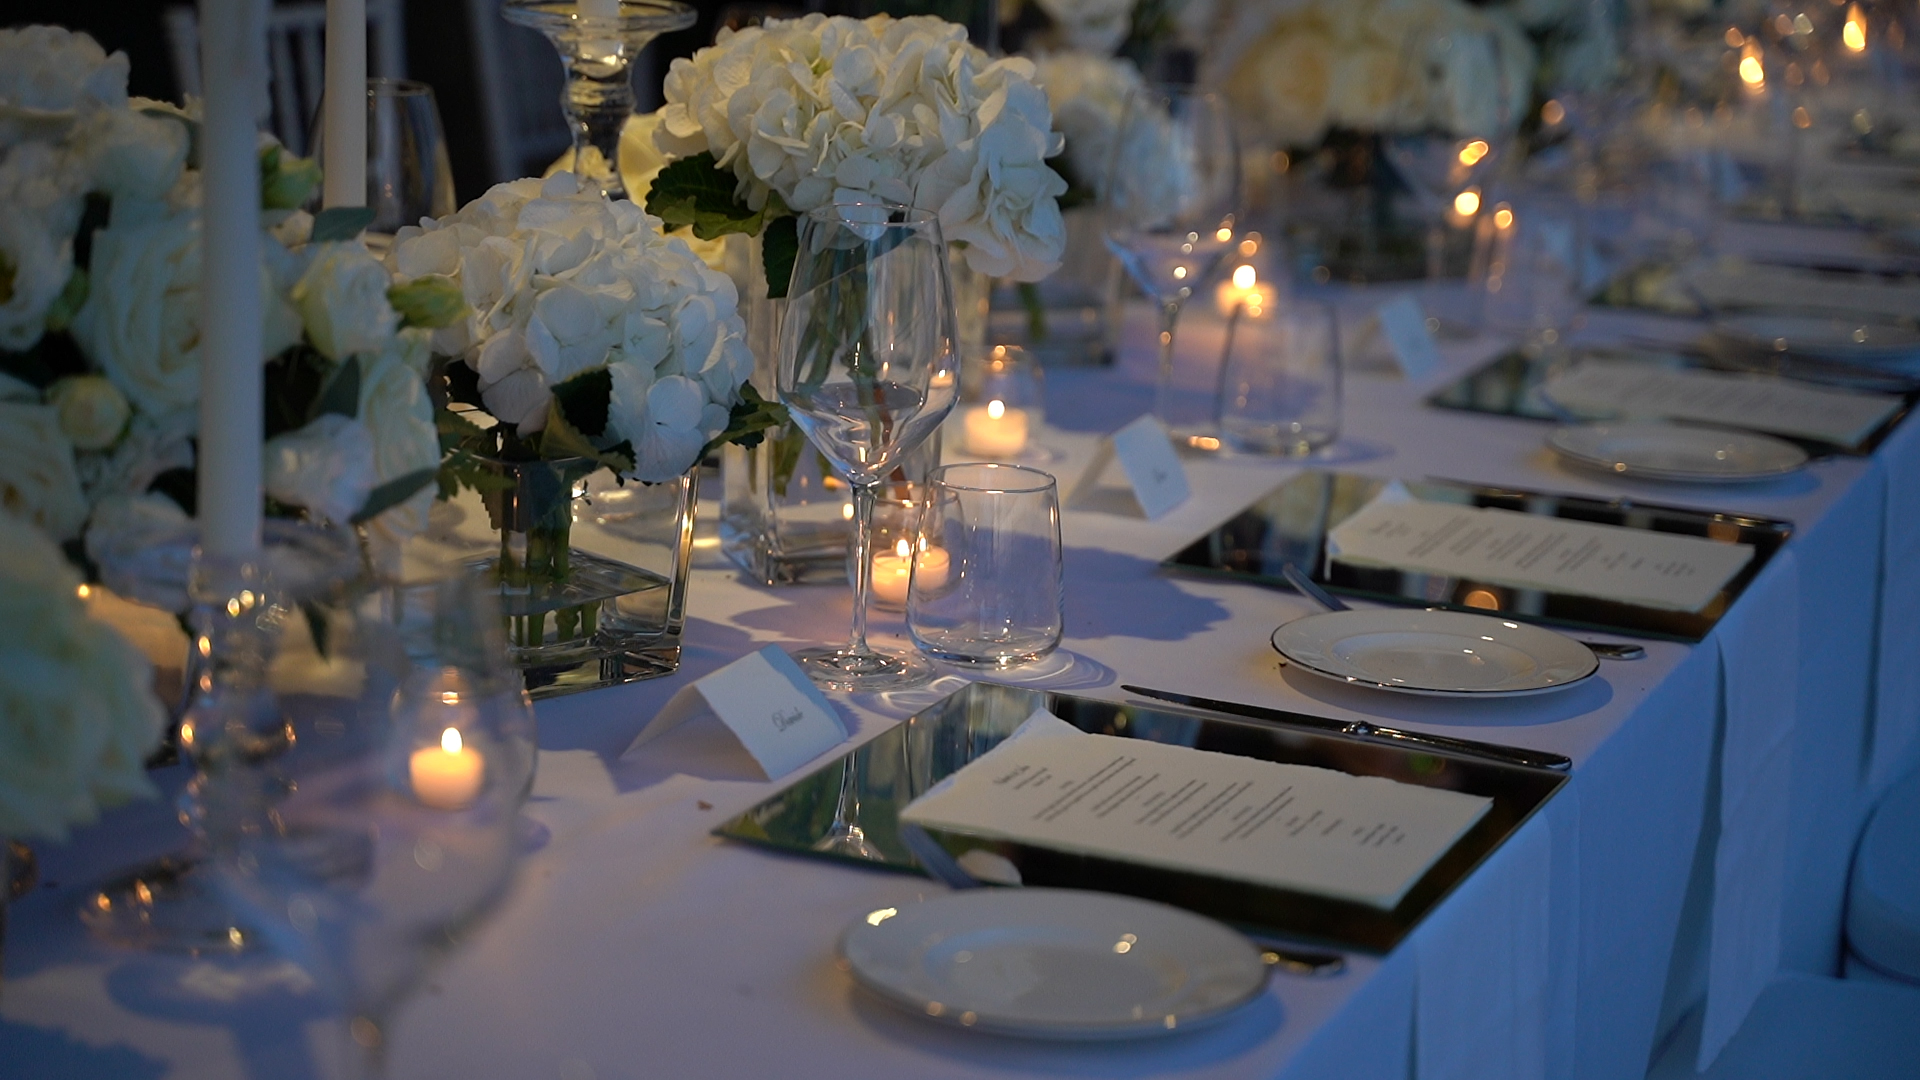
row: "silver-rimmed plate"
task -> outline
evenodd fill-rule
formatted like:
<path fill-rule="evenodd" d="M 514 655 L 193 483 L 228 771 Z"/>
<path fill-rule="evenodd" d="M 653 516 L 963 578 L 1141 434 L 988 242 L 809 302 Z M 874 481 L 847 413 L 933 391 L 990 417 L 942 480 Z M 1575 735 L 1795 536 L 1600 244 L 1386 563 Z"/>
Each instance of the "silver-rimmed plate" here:
<path fill-rule="evenodd" d="M 1850 363 L 1889 364 L 1920 358 L 1920 330 L 1909 324 L 1889 321 L 1880 317 L 1834 312 L 1756 312 L 1728 315 L 1716 321 L 1712 332 L 1722 338 L 1760 352 L 1789 353 L 1804 357 Z"/>
<path fill-rule="evenodd" d="M 1453 611 L 1394 608 L 1329 612 L 1307 616 L 1282 625 L 1271 635 L 1272 646 L 1287 660 L 1308 672 L 1345 683 L 1416 695 L 1475 698 L 1530 695 L 1561 690 L 1592 676 L 1599 667 L 1595 653 L 1579 642 L 1549 629 L 1492 616 Z"/>
<path fill-rule="evenodd" d="M 1568 425 L 1557 428 L 1547 438 L 1548 445 L 1567 460 L 1619 476 L 1681 482 L 1751 482 L 1771 479 L 1800 470 L 1808 460 L 1807 452 L 1791 442 L 1760 433 L 1649 421 L 1631 422 Z"/>
<path fill-rule="evenodd" d="M 1064 1040 L 1137 1039 L 1177 1033 L 1217 1021 L 1256 998 L 1265 986 L 1269 971 L 1258 946 L 1218 921 L 1159 903 L 1107 893 L 1049 888 L 1015 888 L 959 891 L 914 904 L 877 909 L 852 923 L 842 934 L 838 951 L 858 983 L 893 1004 L 939 1023 L 995 1033 Z"/>

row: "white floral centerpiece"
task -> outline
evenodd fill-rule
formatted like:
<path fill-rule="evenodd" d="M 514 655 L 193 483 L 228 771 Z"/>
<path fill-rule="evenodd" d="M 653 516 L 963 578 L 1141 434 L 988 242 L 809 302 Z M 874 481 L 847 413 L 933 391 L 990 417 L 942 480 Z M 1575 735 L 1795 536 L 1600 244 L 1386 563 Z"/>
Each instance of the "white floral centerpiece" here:
<path fill-rule="evenodd" d="M 199 396 L 200 187 L 191 159 L 194 110 L 127 97 L 125 55 L 108 55 L 87 35 L 39 26 L 0 32 L 0 206 L 0 370 L 0 504 L 34 522 L 53 539 L 103 562 L 183 529 L 194 506 L 195 439 Z M 328 212 L 317 220 L 297 210 L 318 181 L 318 168 L 263 137 L 260 155 L 267 310 L 263 327 L 267 436 L 264 465 L 269 511 L 368 526 L 376 537 L 397 538 L 423 529 L 441 452 L 424 380 L 430 329 L 460 314 L 458 295 L 442 282 L 395 287 L 386 269 L 355 240 L 365 212 Z"/>
<path fill-rule="evenodd" d="M 1093 199 L 1109 165 L 1128 98 L 1145 84 L 1132 61 L 1084 51 L 1065 51 L 1043 54 L 1035 58 L 1036 80 L 1046 93 L 1052 111 L 1055 130 L 1065 139 L 1063 161 L 1070 190 L 1062 201 L 1075 206 Z"/>
<path fill-rule="evenodd" d="M 647 196 L 647 209 L 671 226 L 689 226 L 703 240 L 733 233 L 764 234 L 770 295 L 783 296 L 793 253 L 793 216 L 839 200 L 860 199 L 906 204 L 938 215 L 948 242 L 964 249 L 966 265 L 984 275 L 1032 282 L 1057 267 L 1065 237 L 1057 201 L 1067 185 L 1045 162 L 1063 148 L 1030 61 L 1020 58 L 993 59 L 967 41 L 965 28 L 931 17 L 857 19 L 811 15 L 721 34 L 714 45 L 673 63 L 667 77 L 655 144 L 672 161 L 658 173 Z"/>

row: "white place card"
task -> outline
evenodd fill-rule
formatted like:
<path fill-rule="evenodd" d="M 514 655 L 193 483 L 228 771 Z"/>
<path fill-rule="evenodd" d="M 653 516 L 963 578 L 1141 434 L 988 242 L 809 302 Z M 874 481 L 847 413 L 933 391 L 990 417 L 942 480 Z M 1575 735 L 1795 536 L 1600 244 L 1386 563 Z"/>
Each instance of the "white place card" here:
<path fill-rule="evenodd" d="M 1039 710 L 1017 733 L 910 804 L 900 818 L 926 827 L 1013 841 L 1328 896 L 1389 910 L 1492 804 L 1487 798 L 1314 767 L 1273 762 L 1136 739 L 1087 734 Z"/>
<path fill-rule="evenodd" d="M 1544 384 L 1542 394 L 1561 407 L 1580 416 L 1685 420 L 1814 439 L 1846 447 L 1858 443 L 1903 405 L 1900 396 L 1819 387 L 1765 376 L 1703 371 L 1677 371 L 1631 361 L 1589 359 Z"/>
<path fill-rule="evenodd" d="M 1167 431 L 1150 413 L 1138 418 L 1111 435 L 1101 439 L 1090 462 L 1067 497 L 1069 505 L 1083 505 L 1098 487 L 1113 460 L 1118 459 L 1135 504 L 1147 519 L 1156 519 L 1184 502 L 1190 495 L 1189 481 Z"/>
<path fill-rule="evenodd" d="M 1723 543 L 1696 537 L 1594 524 L 1504 510 L 1382 497 L 1371 502 L 1328 533 L 1328 558 L 1347 564 L 1474 579 L 1495 584 L 1604 599 L 1667 610 L 1696 612 L 1705 607 L 1754 556 L 1752 545 Z"/>
<path fill-rule="evenodd" d="M 1440 359 L 1434 336 L 1429 328 L 1425 312 L 1418 300 L 1410 295 L 1404 295 L 1380 305 L 1375 314 L 1376 323 L 1394 362 L 1404 377 L 1410 380 L 1421 379 L 1438 367 Z"/>
<path fill-rule="evenodd" d="M 693 682 L 676 693 L 629 745 L 627 754 L 702 711 L 711 711 L 737 738 L 770 780 L 778 779 L 847 739 L 847 729 L 830 703 L 779 645 L 769 645 Z"/>

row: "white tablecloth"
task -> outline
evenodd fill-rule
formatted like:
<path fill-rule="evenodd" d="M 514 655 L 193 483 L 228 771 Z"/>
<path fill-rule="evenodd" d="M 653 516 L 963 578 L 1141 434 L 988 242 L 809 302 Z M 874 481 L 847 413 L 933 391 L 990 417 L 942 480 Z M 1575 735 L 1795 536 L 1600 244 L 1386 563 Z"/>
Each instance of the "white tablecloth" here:
<path fill-rule="evenodd" d="M 1721 970 L 1771 947 L 1787 968 L 1833 968 L 1847 849 L 1863 812 L 1875 704 L 1888 701 L 1885 597 L 1915 587 L 1911 561 L 1882 564 L 1881 545 L 1915 535 L 1885 521 L 1890 485 L 1911 506 L 1920 442 L 1897 439 L 1878 459 L 1824 459 L 1796 477 L 1756 487 L 1691 489 L 1619 481 L 1564 469 L 1542 448 L 1542 425 L 1426 409 L 1421 396 L 1486 354 L 1485 342 L 1446 347 L 1445 370 L 1418 385 L 1377 377 L 1352 377 L 1337 465 L 1382 476 L 1437 476 L 1712 507 L 1794 520 L 1793 558 L 1770 567 L 1756 591 L 1777 593 L 1698 647 L 1650 641 L 1645 661 L 1604 664 L 1598 678 L 1570 692 L 1509 702 L 1467 703 L 1375 695 L 1278 668 L 1266 642 L 1272 626 L 1310 610 L 1290 593 L 1160 575 L 1154 562 L 1293 473 L 1294 466 L 1248 459 L 1193 462 L 1194 498 L 1160 521 L 1070 511 L 1066 520 L 1068 690 L 1118 699 L 1125 681 L 1558 751 L 1575 758 L 1572 783 L 1388 957 L 1351 956 L 1347 972 L 1326 980 L 1277 976 L 1266 999 L 1218 1029 L 1119 1047 L 1047 1045 L 941 1030 L 861 996 L 831 960 L 837 931 L 858 914 L 928 894 L 929 882 L 751 849 L 712 838 L 707 830 L 773 791 L 713 723 L 695 721 L 622 761 L 627 742 L 676 688 L 766 642 L 809 643 L 842 634 L 849 604 L 844 588 L 756 589 L 722 567 L 696 570 L 682 671 L 670 678 L 542 703 L 540 777 L 527 813 L 550 832 L 501 911 L 439 969 L 399 1016 L 391 1051 L 395 1077 L 1392 1077 L 1640 1077 L 1661 1033 L 1713 988 L 1715 1006 L 1736 1025 L 1753 972 Z M 163 806 L 127 808 L 44 858 L 50 885 L 15 905 L 0 1012 L 0 1071 L 9 1076 L 307 1076 L 337 1048 L 327 1016 L 283 971 L 275 993 L 218 999 L 218 964 L 124 954 L 89 941 L 70 917 L 90 878 L 170 841 Z M 1146 407 L 1143 355 L 1134 350 L 1120 372 L 1052 372 L 1054 420 L 1083 430 L 1047 433 L 1071 478 L 1094 439 Z M 1751 664 L 1790 665 L 1791 700 L 1748 710 L 1739 691 Z M 870 738 L 929 697 L 847 700 L 858 739 Z M 1763 859 L 1736 858 L 1726 820 L 1759 800 Z M 1188 348 L 1206 348 L 1206 321 L 1194 320 Z"/>

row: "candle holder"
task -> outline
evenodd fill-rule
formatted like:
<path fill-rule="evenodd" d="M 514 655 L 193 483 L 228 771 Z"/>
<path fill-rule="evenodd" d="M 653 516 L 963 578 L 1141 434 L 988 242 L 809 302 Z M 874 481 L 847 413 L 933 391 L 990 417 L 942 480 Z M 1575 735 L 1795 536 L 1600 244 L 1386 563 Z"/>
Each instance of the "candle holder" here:
<path fill-rule="evenodd" d="M 956 410 L 960 450 L 972 460 L 1045 463 L 1058 455 L 1039 444 L 1035 438 L 1045 418 L 1042 368 L 1035 355 L 1018 346 L 996 345 L 963 368 L 961 404 Z"/>
<path fill-rule="evenodd" d="M 610 200 L 628 197 L 617 168 L 620 133 L 636 107 L 631 81 L 631 66 L 642 50 L 658 35 L 687 28 L 697 20 L 693 7 L 675 0 L 545 0 L 506 0 L 501 12 L 509 22 L 542 32 L 557 49 L 568 77 L 561 103 L 573 133 L 573 172 L 585 182 L 598 186 Z"/>

